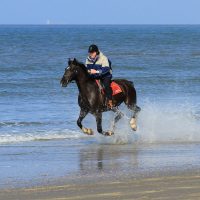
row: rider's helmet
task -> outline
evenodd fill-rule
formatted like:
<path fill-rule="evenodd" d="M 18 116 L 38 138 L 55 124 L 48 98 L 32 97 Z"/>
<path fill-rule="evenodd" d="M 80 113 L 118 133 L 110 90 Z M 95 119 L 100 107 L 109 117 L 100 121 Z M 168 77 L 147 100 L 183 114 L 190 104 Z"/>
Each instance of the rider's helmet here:
<path fill-rule="evenodd" d="M 89 46 L 88 53 L 90 53 L 97 52 L 95 53 L 99 54 L 99 50 L 97 46 L 98 45 L 93 44 Z"/>

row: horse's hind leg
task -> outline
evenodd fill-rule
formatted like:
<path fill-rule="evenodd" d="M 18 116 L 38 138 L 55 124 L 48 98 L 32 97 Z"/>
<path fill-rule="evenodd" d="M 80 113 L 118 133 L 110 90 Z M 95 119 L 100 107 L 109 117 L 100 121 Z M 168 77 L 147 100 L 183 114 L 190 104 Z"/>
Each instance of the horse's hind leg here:
<path fill-rule="evenodd" d="M 114 132 L 115 126 L 116 123 L 123 117 L 123 113 L 120 112 L 117 108 L 113 108 L 112 110 L 114 113 L 118 113 L 117 114 L 112 122 L 111 127 L 111 131 Z"/>
<path fill-rule="evenodd" d="M 141 109 L 141 108 L 136 105 L 132 106 L 130 106 L 130 108 L 133 112 L 133 114 L 130 121 L 130 125 L 133 131 L 136 131 L 137 129 L 137 116 Z"/>
<path fill-rule="evenodd" d="M 77 124 L 83 132 L 84 133 L 88 135 L 93 135 L 93 133 L 92 129 L 86 128 L 82 126 L 82 121 L 88 113 L 90 111 L 81 109 L 80 112 L 79 117 L 77 121 Z"/>
<path fill-rule="evenodd" d="M 141 108 L 136 105 L 136 90 L 133 88 L 129 88 L 128 93 L 128 95 L 125 101 L 125 103 L 130 110 L 133 111 L 133 114 L 130 121 L 130 125 L 133 131 L 136 131 L 137 129 L 137 116 L 141 109 Z"/>

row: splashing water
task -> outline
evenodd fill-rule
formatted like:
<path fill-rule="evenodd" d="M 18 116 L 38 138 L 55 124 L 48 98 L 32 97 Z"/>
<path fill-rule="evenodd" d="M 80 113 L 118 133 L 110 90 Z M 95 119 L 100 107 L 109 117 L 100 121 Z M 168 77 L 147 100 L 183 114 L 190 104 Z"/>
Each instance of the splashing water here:
<path fill-rule="evenodd" d="M 188 103 L 181 104 L 169 103 L 153 103 L 147 102 L 142 106 L 142 110 L 138 116 L 138 130 L 135 132 L 132 131 L 130 127 L 129 121 L 126 117 L 130 115 L 130 112 L 123 108 L 123 113 L 125 113 L 125 117 L 119 121 L 116 127 L 115 135 L 111 137 L 98 137 L 98 142 L 105 144 L 124 144 L 136 142 L 147 143 L 151 143 L 186 142 L 200 142 L 200 125 L 198 117 L 196 113 L 196 106 L 192 105 Z"/>
<path fill-rule="evenodd" d="M 187 103 L 185 104 L 179 104 L 181 105 L 173 104 L 163 104 L 158 105 L 156 104 L 150 104 L 144 105 L 144 109 L 140 116 L 139 123 L 140 129 L 138 133 L 142 142 L 193 142 L 200 141 L 200 124 L 195 114 L 195 106 Z"/>

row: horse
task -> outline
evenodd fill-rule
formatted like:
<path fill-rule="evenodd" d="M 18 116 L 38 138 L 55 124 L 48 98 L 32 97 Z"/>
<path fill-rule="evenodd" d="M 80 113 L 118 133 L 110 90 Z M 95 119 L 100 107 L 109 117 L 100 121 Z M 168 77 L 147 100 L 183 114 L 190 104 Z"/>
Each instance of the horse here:
<path fill-rule="evenodd" d="M 113 103 L 114 107 L 112 109 L 107 106 L 105 102 L 106 102 L 106 98 L 99 88 L 98 84 L 97 84 L 95 79 L 91 77 L 88 71 L 86 66 L 75 58 L 73 60 L 69 59 L 68 64 L 66 68 L 63 76 L 60 81 L 61 87 L 67 87 L 68 84 L 75 81 L 79 91 L 78 99 L 78 103 L 80 108 L 80 113 L 77 122 L 78 127 L 87 135 L 93 135 L 94 133 L 92 129 L 84 127 L 82 124 L 82 120 L 83 120 L 89 112 L 96 118 L 97 129 L 98 133 L 99 133 L 105 136 L 110 136 L 114 134 L 115 125 L 123 116 L 123 112 L 119 111 L 118 106 L 124 102 L 130 111 L 131 109 L 132 116 L 130 121 L 130 125 L 133 131 L 137 131 L 137 113 L 141 110 L 139 106 L 136 105 L 137 101 L 136 90 L 134 87 L 133 82 L 129 81 L 125 79 L 116 79 L 112 80 L 120 86 L 122 92 L 118 93 L 113 96 Z M 102 126 L 102 113 L 107 111 L 112 111 L 117 114 L 114 119 L 114 121 L 111 130 L 107 131 L 103 131 Z"/>

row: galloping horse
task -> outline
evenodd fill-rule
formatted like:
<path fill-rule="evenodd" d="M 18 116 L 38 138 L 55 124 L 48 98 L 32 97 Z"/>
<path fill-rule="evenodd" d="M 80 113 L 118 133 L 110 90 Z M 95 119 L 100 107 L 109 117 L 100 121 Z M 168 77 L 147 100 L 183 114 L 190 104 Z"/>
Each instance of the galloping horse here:
<path fill-rule="evenodd" d="M 65 70 L 64 74 L 60 82 L 62 87 L 66 87 L 70 82 L 75 81 L 79 90 L 78 103 L 80 107 L 80 114 L 78 119 L 77 124 L 84 133 L 89 135 L 93 135 L 92 129 L 83 127 L 82 125 L 82 121 L 88 113 L 90 113 L 95 116 L 97 125 L 97 131 L 101 134 L 106 136 L 110 136 L 114 134 L 115 123 L 124 115 L 118 110 L 118 107 L 123 101 L 127 106 L 133 113 L 130 122 L 131 127 L 135 132 L 137 128 L 136 120 L 137 114 L 141 109 L 136 105 L 137 96 L 136 98 L 136 91 L 132 82 L 124 79 L 118 79 L 112 80 L 121 87 L 121 92 L 113 96 L 113 100 L 114 108 L 112 109 L 108 108 L 105 103 L 106 99 L 105 95 L 100 90 L 98 85 L 95 80 L 96 79 L 91 78 L 85 65 L 79 62 L 75 58 L 68 61 L 68 66 Z M 102 131 L 102 113 L 111 110 L 117 114 L 114 119 L 114 123 L 112 127 L 112 130 L 108 131 Z"/>

